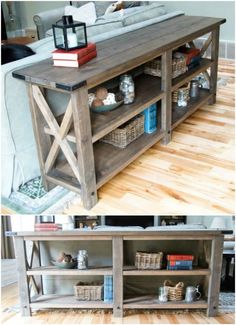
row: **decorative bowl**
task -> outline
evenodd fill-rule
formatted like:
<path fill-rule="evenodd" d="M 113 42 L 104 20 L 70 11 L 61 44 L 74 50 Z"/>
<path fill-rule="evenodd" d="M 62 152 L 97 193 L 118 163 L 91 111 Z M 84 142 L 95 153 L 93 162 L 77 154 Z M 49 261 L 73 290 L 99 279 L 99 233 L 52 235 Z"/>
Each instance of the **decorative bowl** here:
<path fill-rule="evenodd" d="M 71 269 L 76 267 L 77 265 L 77 261 L 69 262 L 60 262 L 52 260 L 52 262 L 51 260 L 52 264 L 59 268 L 64 269 Z"/>
<path fill-rule="evenodd" d="M 99 107 L 93 108 L 91 107 L 92 112 L 97 113 L 105 112 L 114 110 L 116 108 L 120 106 L 123 102 L 123 100 L 118 102 L 117 102 L 113 104 L 107 105 L 97 106 Z"/>

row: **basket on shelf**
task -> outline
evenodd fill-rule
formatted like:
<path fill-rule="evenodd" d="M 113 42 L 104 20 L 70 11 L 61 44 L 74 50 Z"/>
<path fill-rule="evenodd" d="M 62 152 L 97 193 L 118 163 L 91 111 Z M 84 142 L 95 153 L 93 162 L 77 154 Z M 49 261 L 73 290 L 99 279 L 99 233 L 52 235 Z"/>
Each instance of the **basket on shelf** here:
<path fill-rule="evenodd" d="M 163 253 L 161 252 L 156 253 L 152 253 L 137 251 L 135 257 L 135 265 L 137 269 L 161 269 L 162 265 Z"/>
<path fill-rule="evenodd" d="M 187 83 L 185 84 L 176 90 L 172 93 L 172 102 L 177 103 L 178 101 L 179 94 L 180 90 L 182 91 L 183 95 L 183 100 L 184 100 L 188 102 L 190 98 L 190 83 Z"/>
<path fill-rule="evenodd" d="M 184 288 L 184 284 L 183 282 L 179 282 L 176 284 L 168 280 L 164 281 L 164 286 L 168 288 L 168 300 L 171 301 L 178 301 L 183 300 Z"/>
<path fill-rule="evenodd" d="M 144 115 L 139 114 L 135 117 L 111 132 L 103 137 L 100 141 L 111 144 L 120 148 L 124 148 L 129 144 L 135 140 L 144 133 Z"/>
<path fill-rule="evenodd" d="M 182 55 L 178 56 L 180 57 L 174 57 L 172 60 L 172 78 L 175 78 L 180 75 L 186 72 L 187 70 L 186 60 L 184 56 Z M 144 73 L 155 76 L 160 77 L 161 77 L 162 73 L 161 69 L 162 67 L 161 58 L 157 58 L 153 60 L 148 62 L 145 64 Z"/>
<path fill-rule="evenodd" d="M 77 300 L 86 301 L 95 301 L 102 300 L 103 298 L 103 284 L 99 282 L 100 283 L 92 282 L 89 283 L 85 282 L 79 282 L 75 285 L 74 286 L 74 293 L 75 295 Z"/>

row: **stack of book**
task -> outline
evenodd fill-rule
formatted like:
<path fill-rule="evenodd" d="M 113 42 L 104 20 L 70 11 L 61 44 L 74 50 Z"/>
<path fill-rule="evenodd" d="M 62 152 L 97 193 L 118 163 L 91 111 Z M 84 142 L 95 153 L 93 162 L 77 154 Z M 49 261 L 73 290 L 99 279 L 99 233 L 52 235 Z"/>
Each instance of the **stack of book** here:
<path fill-rule="evenodd" d="M 179 49 L 181 53 L 183 53 L 185 56 L 186 60 L 186 64 L 189 70 L 199 65 L 200 63 L 200 58 L 201 60 L 200 53 L 200 49 L 195 48 L 191 48 L 183 46 Z"/>
<path fill-rule="evenodd" d="M 37 231 L 57 231 L 62 229 L 62 225 L 61 224 L 49 223 L 36 223 L 34 228 L 36 232 Z"/>
<path fill-rule="evenodd" d="M 87 47 L 73 50 L 69 51 L 67 51 L 59 49 L 55 50 L 52 52 L 53 62 L 54 66 L 69 67 L 79 67 L 88 62 L 97 56 L 96 44 L 92 43 L 88 43 Z"/>
<path fill-rule="evenodd" d="M 194 257 L 193 255 L 167 255 L 167 269 L 170 270 L 192 270 L 192 266 Z"/>

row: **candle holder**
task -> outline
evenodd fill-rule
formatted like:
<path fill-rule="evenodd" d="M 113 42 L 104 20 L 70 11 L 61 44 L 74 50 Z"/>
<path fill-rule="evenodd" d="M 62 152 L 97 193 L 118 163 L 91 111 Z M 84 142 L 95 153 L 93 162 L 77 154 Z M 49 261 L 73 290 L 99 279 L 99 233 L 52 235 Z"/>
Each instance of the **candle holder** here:
<path fill-rule="evenodd" d="M 61 49 L 68 51 L 80 48 L 86 47 L 87 45 L 87 41 L 86 24 L 82 22 L 77 21 L 73 21 L 73 19 L 72 15 L 68 15 L 66 16 L 62 16 L 62 18 L 54 24 L 52 26 L 53 30 L 54 42 L 56 48 Z"/>

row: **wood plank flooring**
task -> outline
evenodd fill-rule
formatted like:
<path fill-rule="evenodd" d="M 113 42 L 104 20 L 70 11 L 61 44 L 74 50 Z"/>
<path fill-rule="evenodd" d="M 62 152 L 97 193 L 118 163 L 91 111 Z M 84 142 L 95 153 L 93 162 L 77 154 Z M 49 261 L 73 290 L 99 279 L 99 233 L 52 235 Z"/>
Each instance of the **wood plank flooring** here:
<path fill-rule="evenodd" d="M 167 146 L 158 143 L 151 148 L 101 188 L 98 192 L 99 202 L 89 213 L 94 215 L 105 214 L 152 214 L 175 215 L 212 214 L 216 215 L 229 214 L 234 214 L 234 118 L 235 97 L 234 61 L 220 59 L 218 76 L 221 80 L 218 86 L 216 105 L 205 105 L 174 130 L 172 140 Z M 65 210 L 65 214 L 89 214 L 80 204 L 74 204 Z"/>
<path fill-rule="evenodd" d="M 102 311 L 90 312 L 92 311 L 86 312 L 73 309 L 65 310 L 53 310 L 53 309 L 34 312 L 32 318 L 21 317 L 18 311 L 17 304 L 18 306 L 18 289 L 16 284 L 2 288 L 2 324 L 71 324 L 149 324 L 235 324 L 235 313 L 230 313 L 224 314 L 220 313 L 215 317 L 206 317 L 205 311 L 195 311 L 189 312 L 183 311 L 179 311 L 175 314 L 171 312 L 162 311 L 146 312 L 127 311 L 123 320 L 113 318 L 112 313 L 103 313 Z"/>

